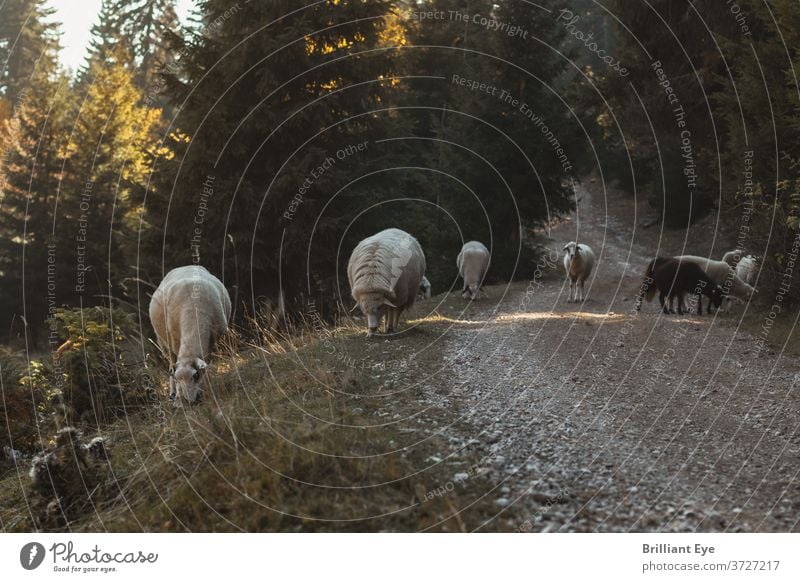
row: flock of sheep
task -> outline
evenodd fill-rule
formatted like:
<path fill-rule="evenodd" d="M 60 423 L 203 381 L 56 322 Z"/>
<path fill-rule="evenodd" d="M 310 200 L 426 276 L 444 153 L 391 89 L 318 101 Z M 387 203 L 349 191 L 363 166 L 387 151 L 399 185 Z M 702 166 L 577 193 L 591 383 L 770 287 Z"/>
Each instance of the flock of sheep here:
<path fill-rule="evenodd" d="M 216 340 L 228 330 L 231 314 L 231 300 L 222 282 L 203 267 L 192 265 L 173 269 L 164 278 L 152 296 L 149 308 L 149 315 L 161 349 L 169 361 L 169 397 L 179 407 L 183 401 L 197 403 L 206 385 L 206 359 Z M 349 259 L 347 271 L 352 297 L 367 319 L 368 335 L 374 334 L 384 319 L 386 333 L 397 331 L 401 313 L 413 306 L 418 294 L 428 299 L 431 295 L 431 284 L 425 276 L 426 262 L 421 246 L 413 236 L 397 228 L 389 228 L 365 239 L 356 246 Z M 489 265 L 490 253 L 481 242 L 472 241 L 465 243 L 457 258 L 458 269 L 464 281 L 462 297 L 476 299 Z"/>
<path fill-rule="evenodd" d="M 758 275 L 758 259 L 752 255 L 744 256 L 743 250 L 728 251 L 720 261 L 693 255 L 681 255 L 673 257 L 656 257 L 647 265 L 644 278 L 636 302 L 636 311 L 640 310 L 643 298 L 650 302 L 657 292 L 663 312 L 667 314 L 675 313 L 674 306 L 677 298 L 677 312 L 683 315 L 685 308 L 686 294 L 697 297 L 697 313 L 702 316 L 702 295 L 709 298 L 707 310 L 709 314 L 713 304 L 718 310 L 726 299 L 728 309 L 733 298 L 748 302 L 755 291 L 753 285 Z M 564 266 L 570 286 L 568 301 L 584 301 L 584 281 L 591 275 L 596 256 L 589 245 L 571 242 L 564 246 Z"/>
<path fill-rule="evenodd" d="M 659 300 L 664 313 L 674 313 L 674 303 L 677 298 L 677 312 L 682 315 L 685 310 L 684 298 L 687 294 L 697 297 L 697 313 L 702 316 L 702 296 L 709 297 L 707 311 L 711 314 L 711 305 L 719 309 L 725 299 L 729 310 L 733 298 L 743 301 L 749 301 L 755 292 L 754 286 L 758 273 L 758 260 L 752 255 L 743 256 L 743 250 L 728 251 L 720 261 L 693 255 L 682 255 L 669 258 L 657 257 L 648 264 L 636 304 L 636 311 L 640 309 L 643 297 L 650 301 L 659 291 Z"/>
<path fill-rule="evenodd" d="M 216 339 L 227 332 L 231 315 L 231 300 L 222 282 L 203 267 L 193 265 L 173 269 L 165 277 L 152 296 L 149 313 L 160 347 L 170 364 L 169 398 L 179 407 L 183 401 L 198 402 L 206 383 L 206 359 Z M 365 239 L 356 246 L 349 259 L 347 273 L 353 299 L 367 320 L 368 336 L 376 333 L 383 319 L 386 333 L 397 331 L 401 313 L 412 307 L 418 295 L 429 299 L 432 287 L 425 276 L 426 260 L 420 244 L 412 235 L 397 228 L 389 228 Z M 673 313 L 674 300 L 678 300 L 678 313 L 683 313 L 685 295 L 695 295 L 699 298 L 698 313 L 702 315 L 702 295 L 709 297 L 709 312 L 712 304 L 719 308 L 727 295 L 748 301 L 754 292 L 752 285 L 757 275 L 757 260 L 752 256 L 742 257 L 742 251 L 730 251 L 719 261 L 688 255 L 667 258 L 657 257 L 648 264 L 636 304 L 636 311 L 640 309 L 643 297 L 650 301 L 657 291 L 664 313 Z M 476 240 L 464 244 L 455 261 L 463 281 L 462 298 L 477 299 L 490 262 L 490 253 L 486 246 Z M 564 266 L 570 286 L 568 302 L 585 300 L 584 285 L 594 266 L 595 256 L 591 248 L 583 243 L 571 242 L 564 246 Z"/>

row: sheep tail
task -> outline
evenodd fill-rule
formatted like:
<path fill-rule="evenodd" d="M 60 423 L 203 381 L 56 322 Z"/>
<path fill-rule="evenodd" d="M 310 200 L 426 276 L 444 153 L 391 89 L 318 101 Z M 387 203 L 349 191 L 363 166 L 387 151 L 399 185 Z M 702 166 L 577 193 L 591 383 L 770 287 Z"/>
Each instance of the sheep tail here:
<path fill-rule="evenodd" d="M 641 287 L 640 296 L 640 302 L 643 296 L 648 302 L 652 301 L 656 293 L 657 289 L 653 279 L 654 273 L 654 267 L 657 259 L 653 259 L 647 266 Z"/>

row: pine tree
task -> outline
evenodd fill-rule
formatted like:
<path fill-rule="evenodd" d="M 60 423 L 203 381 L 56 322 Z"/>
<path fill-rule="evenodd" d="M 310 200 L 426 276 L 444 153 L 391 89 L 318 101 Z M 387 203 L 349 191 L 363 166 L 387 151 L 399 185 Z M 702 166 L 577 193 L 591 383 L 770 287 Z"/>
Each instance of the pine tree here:
<path fill-rule="evenodd" d="M 102 0 L 101 6 L 96 22 L 92 25 L 90 42 L 86 61 L 78 73 L 77 78 L 78 86 L 92 81 L 89 77 L 89 71 L 96 63 L 112 65 L 119 64 L 130 67 L 133 63 L 133 55 L 129 45 L 123 37 L 121 29 L 121 20 L 114 0 Z M 118 63 L 116 59 L 121 59 Z"/>
<path fill-rule="evenodd" d="M 57 69 L 58 39 L 59 35 L 58 26 L 52 23 L 51 18 L 55 10 L 47 6 L 46 0 L 8 0 L 0 4 L 0 93 L 8 102 L 13 103 L 22 98 L 25 89 L 33 86 L 38 78 L 52 77 Z"/>
<path fill-rule="evenodd" d="M 51 233 L 53 225 L 51 210 L 56 200 L 63 157 L 64 100 L 68 84 L 57 67 L 58 25 L 49 20 L 52 12 L 42 1 L 7 1 L 0 8 L 0 60 L 5 66 L 0 72 L 3 109 L 3 151 L 0 160 L 0 324 L 4 338 L 8 333 L 14 337 L 25 334 L 34 342 L 42 336 L 42 324 L 47 312 L 48 298 L 48 245 L 52 243 Z"/>
<path fill-rule="evenodd" d="M 0 194 L 0 319 L 4 331 L 16 337 L 24 333 L 34 346 L 43 338 L 43 325 L 49 305 L 58 306 L 63 298 L 63 287 L 55 287 L 54 272 L 59 250 L 53 236 L 54 215 L 62 177 L 61 170 L 65 153 L 66 122 L 64 113 L 68 108 L 69 83 L 63 77 L 60 82 L 52 81 L 29 87 L 26 98 L 22 101 L 7 125 L 8 140 L 3 167 L 2 190 Z M 18 325 L 23 322 L 27 324 L 24 329 Z"/>
<path fill-rule="evenodd" d="M 526 275 L 518 269 L 529 262 L 519 258 L 528 252 L 523 240 L 529 229 L 570 208 L 569 191 L 563 184 L 576 168 L 561 166 L 554 139 L 563 150 L 576 133 L 577 123 L 570 124 L 569 112 L 545 86 L 555 84 L 565 65 L 545 46 L 559 43 L 560 34 L 552 25 L 552 16 L 541 9 L 517 3 L 497 3 L 479 0 L 434 0 L 409 6 L 410 74 L 433 77 L 415 82 L 411 94 L 421 113 L 417 117 L 418 135 L 433 138 L 420 144 L 419 165 L 432 165 L 438 173 L 426 186 L 437 190 L 437 201 L 450 218 L 438 224 L 443 258 L 457 254 L 463 231 L 493 246 L 493 277 L 507 279 Z M 493 30 L 483 22 L 491 21 L 506 26 L 501 30 Z M 445 280 L 455 275 L 450 259 L 445 262 L 448 267 Z M 549 128 L 547 133 L 534 123 L 541 118 Z M 531 110 L 537 118 L 525 117 Z M 537 45 L 535 35 L 544 40 Z"/>
<path fill-rule="evenodd" d="M 168 40 L 180 27 L 175 8 L 175 0 L 108 0 L 119 22 L 119 28 L 124 43 L 129 46 L 137 63 L 137 70 L 135 80 L 138 86 L 146 90 L 152 86 L 156 74 L 164 67 L 172 63 L 173 59 Z"/>
<path fill-rule="evenodd" d="M 150 229 L 142 254 L 164 259 L 142 263 L 143 277 L 157 280 L 165 269 L 195 261 L 220 274 L 250 308 L 261 297 L 277 298 L 281 286 L 290 298 L 334 287 L 337 270 L 334 251 L 344 234 L 356 237 L 374 226 L 358 222 L 349 232 L 346 225 L 364 208 L 393 190 L 384 177 L 363 178 L 377 165 L 387 146 L 376 143 L 394 122 L 388 112 L 369 112 L 386 108 L 392 84 L 381 79 L 392 75 L 392 64 L 384 51 L 377 50 L 390 3 L 381 0 L 324 2 L 279 20 L 295 7 L 291 2 L 250 3 L 232 6 L 227 2 L 212 0 L 202 4 L 202 28 L 178 48 L 180 70 L 167 76 L 168 95 L 180 109 L 169 144 L 175 153 L 172 160 L 159 159 L 157 184 L 148 194 L 144 217 Z M 332 194 L 355 178 L 361 178 L 334 199 Z M 361 152 L 347 148 L 367 141 Z M 306 261 L 310 243 L 312 265 Z M 340 160 L 336 152 L 348 150 Z"/>
<path fill-rule="evenodd" d="M 107 61 L 92 60 L 86 76 L 88 84 L 83 89 L 84 99 L 76 116 L 70 138 L 64 192 L 59 207 L 56 234 L 70 265 L 81 265 L 82 271 L 71 272 L 75 302 L 79 299 L 85 304 L 106 303 L 102 296 L 122 294 L 125 279 L 136 274 L 131 267 L 135 260 L 138 223 L 143 195 L 150 168 L 148 160 L 156 151 L 161 110 L 143 105 L 141 90 L 135 85 L 133 74 L 125 65 L 127 50 L 120 46 L 111 50 Z"/>
<path fill-rule="evenodd" d="M 102 0 L 101 9 L 91 32 L 92 36 L 87 60 L 78 75 L 79 83 L 84 83 L 91 64 L 95 61 L 111 65 L 122 64 L 132 72 L 136 85 L 144 92 L 150 95 L 154 105 L 160 107 L 164 105 L 159 95 L 160 87 L 159 72 L 173 63 L 173 54 L 170 47 L 171 40 L 177 36 L 180 26 L 175 10 L 175 0 Z"/>
<path fill-rule="evenodd" d="M 727 79 L 727 90 L 716 91 L 712 96 L 722 135 L 723 186 L 720 192 L 726 222 L 738 226 L 737 246 L 763 258 L 764 267 L 759 281 L 762 287 L 785 285 L 781 295 L 787 294 L 796 301 L 800 299 L 800 277 L 784 278 L 789 257 L 800 231 L 800 117 L 794 66 L 800 52 L 800 14 L 794 1 L 773 2 L 768 12 L 762 3 L 747 0 L 739 4 L 740 14 L 746 15 L 747 35 L 738 27 L 732 27 L 718 38 L 729 65 L 732 79 Z"/>
<path fill-rule="evenodd" d="M 608 146 L 613 150 L 619 163 L 614 169 L 619 176 L 627 178 L 626 186 L 632 190 L 635 182 L 638 191 L 648 193 L 650 203 L 658 209 L 670 225 L 682 227 L 712 210 L 718 193 L 715 127 L 706 97 L 717 89 L 715 81 L 724 71 L 724 65 L 697 12 L 728 27 L 734 20 L 716 18 L 720 3 L 704 0 L 691 3 L 686 0 L 660 0 L 648 3 L 633 3 L 615 0 L 607 6 L 612 13 L 620 15 L 620 21 L 616 26 L 616 56 L 628 73 L 624 76 L 609 67 L 595 67 L 601 95 L 607 102 L 602 115 L 607 129 Z M 632 162 L 635 175 L 629 171 Z M 578 29 L 585 25 L 576 23 Z"/>

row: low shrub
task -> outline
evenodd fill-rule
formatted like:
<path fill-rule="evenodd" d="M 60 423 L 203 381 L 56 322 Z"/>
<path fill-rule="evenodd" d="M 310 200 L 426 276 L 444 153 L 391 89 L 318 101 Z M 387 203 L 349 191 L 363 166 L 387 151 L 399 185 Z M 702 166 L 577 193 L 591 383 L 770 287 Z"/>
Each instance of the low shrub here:
<path fill-rule="evenodd" d="M 150 376 L 150 372 L 141 365 L 129 361 L 133 352 L 127 340 L 137 332 L 132 315 L 121 310 L 101 307 L 79 309 L 61 309 L 56 312 L 55 319 L 60 337 L 64 342 L 58 351 L 60 360 L 60 377 L 54 378 L 59 388 L 53 399 L 60 427 L 78 423 L 97 426 L 126 415 L 132 410 L 152 403 L 155 383 Z"/>
<path fill-rule="evenodd" d="M 29 454 L 40 449 L 40 437 L 43 431 L 46 435 L 47 406 L 46 383 L 43 364 L 37 361 L 26 362 L 23 356 L 6 347 L 0 347 L 0 458 L 13 459 L 17 453 Z"/>

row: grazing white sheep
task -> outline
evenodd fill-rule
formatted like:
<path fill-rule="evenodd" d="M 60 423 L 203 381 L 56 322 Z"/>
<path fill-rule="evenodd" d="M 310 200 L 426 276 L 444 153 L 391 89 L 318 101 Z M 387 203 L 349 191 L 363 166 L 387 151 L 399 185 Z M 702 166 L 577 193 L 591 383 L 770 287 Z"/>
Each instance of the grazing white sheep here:
<path fill-rule="evenodd" d="M 182 398 L 191 403 L 196 401 L 205 384 L 206 359 L 216 339 L 226 333 L 231 315 L 231 303 L 229 295 L 222 282 L 202 267 L 193 265 L 173 269 L 164 278 L 152 296 L 149 308 L 149 315 L 163 353 L 168 357 L 170 364 L 170 397 L 178 407 Z"/>
<path fill-rule="evenodd" d="M 692 255 L 681 255 L 674 258 L 683 262 L 691 262 L 697 264 L 708 276 L 713 281 L 722 288 L 726 295 L 731 295 L 743 301 L 749 301 L 754 291 L 753 287 L 744 281 L 736 275 L 736 271 L 726 262 L 706 258 Z M 726 310 L 730 310 L 730 301 L 727 302 Z"/>
<path fill-rule="evenodd" d="M 368 335 L 375 334 L 384 315 L 386 315 L 385 329 L 387 333 L 393 332 L 397 329 L 402 311 L 413 306 L 423 278 L 426 266 L 424 253 L 417 240 L 409 234 L 399 229 L 389 228 L 365 239 L 356 246 L 350 257 L 347 270 L 352 296 L 367 319 Z"/>
<path fill-rule="evenodd" d="M 590 275 L 594 265 L 595 260 L 595 256 L 592 250 L 588 245 L 571 241 L 562 249 L 566 252 L 563 261 L 567 277 L 570 282 L 570 290 L 568 302 L 576 301 L 574 302 L 584 301 L 585 297 L 584 292 L 584 282 Z"/>
<path fill-rule="evenodd" d="M 470 241 L 464 244 L 457 258 L 457 265 L 460 275 L 463 279 L 462 298 L 468 297 L 473 300 L 478 299 L 479 292 L 490 262 L 490 253 L 486 246 L 477 241 Z"/>
<path fill-rule="evenodd" d="M 735 250 L 726 252 L 723 256 L 721 260 L 729 265 L 734 268 L 736 267 L 739 261 L 744 255 L 744 251 L 740 249 Z"/>
<path fill-rule="evenodd" d="M 742 251 L 736 250 L 737 255 L 734 264 L 734 270 L 737 277 L 749 285 L 753 287 L 758 274 L 758 261 L 753 255 L 741 256 Z M 734 298 L 729 295 L 726 299 L 726 311 L 730 312 L 734 302 Z"/>
<path fill-rule="evenodd" d="M 735 268 L 736 275 L 746 283 L 751 286 L 755 283 L 758 273 L 758 259 L 752 255 L 747 255 L 739 260 Z"/>
<path fill-rule="evenodd" d="M 431 299 L 432 289 L 431 283 L 424 275 L 420 283 L 419 292 L 420 297 L 424 299 Z"/>

